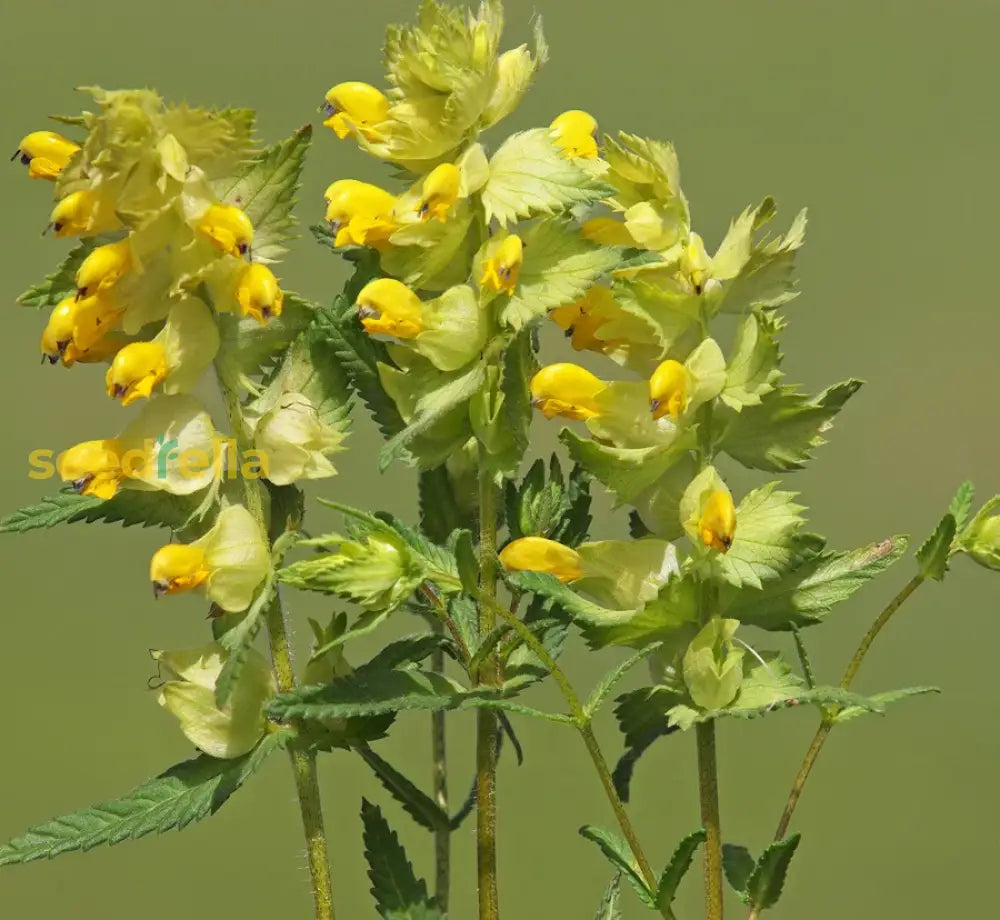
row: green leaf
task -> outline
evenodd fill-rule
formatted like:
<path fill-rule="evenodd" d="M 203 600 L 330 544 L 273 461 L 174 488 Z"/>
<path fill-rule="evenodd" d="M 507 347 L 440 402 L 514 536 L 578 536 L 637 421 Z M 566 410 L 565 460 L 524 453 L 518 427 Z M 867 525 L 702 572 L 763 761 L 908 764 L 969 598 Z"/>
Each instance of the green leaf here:
<path fill-rule="evenodd" d="M 255 261 L 270 262 L 277 260 L 287 251 L 286 243 L 293 237 L 294 218 L 292 212 L 299 186 L 305 156 L 312 139 L 312 126 L 305 125 L 289 138 L 270 147 L 254 160 L 234 179 L 225 180 L 216 184 L 216 192 L 222 200 L 244 210 L 254 226 L 253 256 Z"/>
<path fill-rule="evenodd" d="M 559 526 L 552 534 L 552 538 L 572 547 L 576 547 L 587 540 L 592 522 L 591 507 L 592 498 L 590 488 L 591 476 L 581 465 L 575 464 L 569 475 L 565 496 L 566 507 Z"/>
<path fill-rule="evenodd" d="M 974 496 L 974 487 L 971 481 L 965 481 L 958 489 L 949 507 L 949 511 L 956 520 L 956 524 L 959 529 L 963 528 L 967 521 L 972 508 Z"/>
<path fill-rule="evenodd" d="M 419 825 L 431 831 L 448 827 L 450 818 L 437 804 L 390 764 L 373 751 L 368 745 L 363 745 L 358 748 L 359 753 L 384 787 Z"/>
<path fill-rule="evenodd" d="M 178 531 L 185 526 L 200 503 L 200 497 L 176 496 L 157 491 L 122 489 L 112 499 L 104 500 L 67 491 L 44 497 L 39 503 L 21 509 L 0 520 L 0 533 L 17 533 L 54 526 L 61 523 L 94 522 L 121 523 L 125 526 L 162 526 Z"/>
<path fill-rule="evenodd" d="M 240 621 L 219 637 L 219 642 L 229 653 L 216 681 L 215 696 L 217 706 L 221 709 L 227 704 L 241 673 L 251 646 L 263 622 L 266 610 L 276 596 L 276 589 L 273 578 L 273 573 L 270 573 Z"/>
<path fill-rule="evenodd" d="M 957 530 L 957 522 L 953 514 L 949 510 L 940 521 L 934 531 L 918 549 L 916 553 L 920 574 L 927 578 L 943 581 L 948 569 L 948 562 L 952 546 Z"/>
<path fill-rule="evenodd" d="M 864 584 L 883 572 L 904 555 L 907 547 L 907 537 L 899 535 L 849 552 L 822 554 L 807 560 L 779 579 L 765 582 L 760 589 L 746 590 L 723 589 L 720 601 L 720 612 L 743 623 L 773 630 L 782 630 L 818 622 L 838 604 L 848 599 Z"/>
<path fill-rule="evenodd" d="M 754 870 L 756 863 L 749 850 L 741 845 L 729 844 L 723 844 L 722 850 L 723 862 L 723 868 L 727 881 L 745 903 L 750 903 L 746 893 L 747 883 Z"/>
<path fill-rule="evenodd" d="M 789 837 L 768 847 L 762 854 L 748 880 L 746 889 L 750 904 L 755 910 L 760 911 L 773 907 L 779 900 L 784 884 L 789 865 L 800 841 L 801 834 L 794 834 Z"/>
<path fill-rule="evenodd" d="M 631 619 L 636 611 L 630 609 L 618 610 L 603 607 L 580 596 L 553 576 L 547 573 L 525 571 L 509 573 L 506 577 L 508 582 L 522 592 L 532 592 L 554 601 L 571 616 L 581 622 L 601 626 L 623 622 Z"/>
<path fill-rule="evenodd" d="M 17 298 L 17 303 L 23 306 L 42 309 L 56 305 L 67 297 L 75 296 L 77 291 L 76 278 L 77 271 L 82 263 L 99 242 L 95 238 L 84 242 L 72 250 L 54 272 L 46 276 L 42 282 L 29 288 Z"/>
<path fill-rule="evenodd" d="M 621 914 L 618 905 L 620 894 L 620 886 L 621 874 L 617 873 L 606 890 L 601 903 L 595 915 L 594 920 L 621 920 Z"/>
<path fill-rule="evenodd" d="M 436 543 L 443 544 L 453 532 L 467 526 L 469 522 L 459 507 L 454 486 L 447 470 L 443 465 L 433 469 L 421 471 L 418 479 L 420 528 Z"/>
<path fill-rule="evenodd" d="M 262 376 L 269 372 L 295 339 L 299 336 L 314 319 L 316 306 L 291 292 L 285 292 L 284 306 L 281 315 L 273 317 L 264 325 L 251 317 L 240 318 L 232 314 L 218 316 L 220 336 L 219 362 L 225 376 L 234 385 L 241 383 L 241 376 L 253 378 Z"/>
<path fill-rule="evenodd" d="M 888 704 L 915 696 L 941 692 L 939 688 L 930 686 L 920 686 L 901 689 L 874 694 L 867 698 L 869 706 L 846 706 L 840 709 L 833 718 L 835 722 L 840 723 L 874 712 L 881 713 Z"/>
<path fill-rule="evenodd" d="M 183 828 L 216 812 L 235 791 L 254 773 L 273 750 L 286 744 L 289 736 L 284 730 L 269 734 L 252 752 L 233 760 L 220 760 L 203 755 L 175 766 L 125 796 L 37 825 L 0 847 L 0 865 L 20 864 L 73 851 L 85 851 L 103 844 L 111 845 L 150 834 Z"/>
<path fill-rule="evenodd" d="M 589 290 L 600 276 L 618 265 L 621 251 L 612 247 L 602 247 L 584 239 L 574 225 L 565 221 L 554 219 L 540 222 L 531 229 L 525 238 L 524 260 L 517 288 L 501 314 L 501 320 L 516 329 L 556 307 L 574 302 Z"/>
<path fill-rule="evenodd" d="M 616 684 L 635 666 L 645 660 L 658 646 L 651 645 L 630 656 L 609 672 L 604 675 L 592 693 L 584 707 L 584 713 L 588 718 L 592 718 Z"/>
<path fill-rule="evenodd" d="M 444 920 L 444 916 L 429 896 L 425 882 L 417 878 L 396 833 L 389 826 L 378 807 L 363 799 L 361 814 L 364 827 L 365 856 L 369 866 L 368 875 L 372 885 L 371 891 L 379 915 L 386 920 Z"/>
<path fill-rule="evenodd" d="M 678 729 L 668 723 L 667 714 L 682 698 L 679 693 L 664 686 L 642 688 L 622 695 L 616 700 L 615 715 L 619 728 L 625 736 L 625 751 L 617 763 L 612 775 L 615 788 L 622 801 L 629 802 L 631 782 L 635 767 L 642 755 L 658 739 Z"/>
<path fill-rule="evenodd" d="M 547 129 L 539 128 L 512 135 L 504 142 L 491 159 L 489 179 L 481 194 L 487 222 L 496 219 L 502 226 L 538 215 L 551 215 L 567 211 L 574 205 L 596 201 L 610 193 L 610 187 L 590 175 L 560 151 L 551 140 Z"/>
<path fill-rule="evenodd" d="M 699 829 L 683 839 L 676 848 L 670 861 L 659 878 L 655 902 L 658 909 L 662 912 L 671 906 L 680 883 L 690 867 L 697 849 L 705 840 L 707 835 L 704 829 Z"/>
<path fill-rule="evenodd" d="M 660 591 L 658 596 L 625 621 L 607 624 L 584 624 L 582 628 L 585 639 L 592 648 L 602 648 L 609 645 L 621 645 L 639 648 L 645 648 L 665 640 L 675 640 L 679 635 L 692 636 L 691 627 L 698 622 L 699 585 L 692 577 L 672 577 Z"/>
<path fill-rule="evenodd" d="M 743 465 L 755 469 L 780 472 L 801 469 L 812 457 L 813 450 L 826 442 L 823 436 L 847 401 L 859 390 L 863 382 L 852 379 L 831 387 L 812 398 L 799 392 L 795 387 L 780 386 L 761 400 L 760 405 L 746 407 L 739 413 L 730 415 L 719 447 Z"/>
<path fill-rule="evenodd" d="M 627 878 L 646 907 L 655 908 L 655 896 L 646 883 L 626 843 L 615 835 L 596 826 L 585 825 L 578 831 L 583 837 L 595 843 L 613 866 Z"/>
<path fill-rule="evenodd" d="M 719 398 L 737 413 L 745 407 L 759 405 L 763 397 L 772 392 L 781 374 L 778 368 L 782 359 L 776 335 L 783 329 L 783 321 L 776 315 L 757 310 L 748 314 L 740 322 L 733 347 L 733 354 L 727 367 L 726 384 Z"/>

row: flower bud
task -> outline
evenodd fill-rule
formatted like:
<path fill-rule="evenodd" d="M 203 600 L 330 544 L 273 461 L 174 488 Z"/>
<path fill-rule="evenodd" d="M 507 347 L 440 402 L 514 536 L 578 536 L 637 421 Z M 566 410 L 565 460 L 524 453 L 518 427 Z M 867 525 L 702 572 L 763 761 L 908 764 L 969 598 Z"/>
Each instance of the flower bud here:
<path fill-rule="evenodd" d="M 523 242 L 519 236 L 512 234 L 504 238 L 491 258 L 487 260 L 480 282 L 480 286 L 491 286 L 494 290 L 512 293 L 517 285 L 521 269 L 523 265 Z"/>
<path fill-rule="evenodd" d="M 983 506 L 956 540 L 957 545 L 977 563 L 987 568 L 1000 570 L 1000 514 L 996 513 L 1000 505 L 1000 496 L 996 496 Z"/>
<path fill-rule="evenodd" d="M 96 294 L 113 286 L 132 267 L 131 241 L 127 238 L 118 242 L 104 245 L 96 248 L 82 262 L 76 274 L 77 300 Z"/>
<path fill-rule="evenodd" d="M 532 571 L 552 574 L 563 583 L 571 582 L 581 577 L 583 573 L 583 563 L 579 554 L 573 549 L 550 539 L 534 536 L 517 539 L 507 544 L 499 554 L 499 559 L 504 568 L 509 571 Z"/>
<path fill-rule="evenodd" d="M 712 261 L 708 255 L 701 237 L 696 233 L 692 231 L 688 242 L 683 249 L 680 264 L 680 272 L 696 294 L 701 294 L 710 278 Z"/>
<path fill-rule="evenodd" d="M 365 245 L 385 242 L 398 228 L 393 217 L 397 199 L 388 192 L 377 186 L 355 180 L 339 180 L 330 185 L 324 194 L 328 203 L 326 218 L 335 233 L 334 246 L 339 247 L 350 244 Z"/>
<path fill-rule="evenodd" d="M 57 133 L 49 131 L 38 131 L 30 134 L 22 139 L 12 159 L 20 158 L 21 162 L 29 167 L 29 177 L 34 178 L 56 179 L 72 158 L 81 149 L 78 145 Z"/>
<path fill-rule="evenodd" d="M 461 185 L 461 170 L 451 163 L 443 163 L 438 166 L 424 179 L 420 204 L 418 211 L 422 220 L 434 218 L 442 222 L 446 220 L 451 209 L 458 199 Z"/>
<path fill-rule="evenodd" d="M 123 406 L 127 406 L 139 399 L 150 397 L 154 388 L 164 380 L 168 373 L 168 367 L 164 348 L 158 342 L 135 342 L 125 346 L 117 353 L 106 374 L 106 385 L 108 394 L 111 398 L 120 400 Z"/>
<path fill-rule="evenodd" d="M 170 594 L 182 593 L 198 587 L 206 581 L 210 574 L 206 565 L 205 552 L 196 545 L 169 544 L 157 550 L 150 563 L 150 579 L 152 583 L 155 597 Z"/>
<path fill-rule="evenodd" d="M 728 490 L 717 490 L 710 493 L 705 502 L 698 523 L 698 537 L 704 545 L 724 553 L 728 552 L 733 542 L 736 526 L 736 513 L 732 498 Z"/>
<path fill-rule="evenodd" d="M 353 81 L 339 84 L 330 89 L 325 98 L 324 112 L 329 116 L 324 122 L 325 126 L 331 128 L 341 140 L 345 138 L 351 133 L 351 128 L 357 128 L 368 141 L 377 141 L 384 138 L 375 127 L 386 121 L 389 113 L 389 100 L 380 90 L 366 83 Z"/>
<path fill-rule="evenodd" d="M 243 316 L 251 316 L 263 325 L 273 316 L 280 316 L 283 308 L 284 295 L 275 276 L 269 267 L 260 263 L 251 263 L 239 274 L 236 290 L 236 299 L 240 306 Z"/>
<path fill-rule="evenodd" d="M 73 490 L 79 494 L 96 497 L 107 500 L 113 497 L 117 492 L 124 476 L 120 460 L 120 443 L 115 439 L 85 441 L 68 449 L 57 458 L 57 469 L 62 481 L 71 483 Z"/>
<path fill-rule="evenodd" d="M 242 257 L 248 253 L 253 242 L 254 230 L 249 218 L 244 211 L 232 205 L 214 204 L 205 211 L 196 223 L 196 230 L 203 235 L 218 249 L 235 257 Z"/>
<path fill-rule="evenodd" d="M 594 398 L 607 387 L 605 382 L 583 368 L 571 363 L 558 363 L 543 368 L 531 378 L 530 387 L 533 407 L 537 408 L 549 419 L 558 416 L 584 421 L 597 416 L 599 411 Z"/>
<path fill-rule="evenodd" d="M 54 307 L 42 335 L 40 344 L 43 358 L 54 364 L 60 360 L 73 339 L 77 303 L 75 298 L 69 296 Z"/>
<path fill-rule="evenodd" d="M 685 366 L 675 360 L 666 360 L 657 367 L 649 380 L 650 407 L 654 420 L 667 416 L 676 421 L 686 411 L 689 401 L 690 375 Z"/>
<path fill-rule="evenodd" d="M 360 292 L 357 299 L 358 314 L 367 333 L 386 335 L 399 339 L 412 339 L 423 330 L 423 303 L 412 290 L 397 280 L 389 278 L 381 278 L 368 283 Z"/>
<path fill-rule="evenodd" d="M 311 401 L 301 393 L 290 393 L 282 396 L 278 405 L 260 419 L 254 429 L 254 445 L 268 460 L 267 480 L 277 486 L 287 485 L 303 479 L 316 479 L 335 475 L 336 471 L 326 455 L 337 449 L 343 438 L 343 433 L 325 424 Z"/>
<path fill-rule="evenodd" d="M 739 692 L 743 677 L 742 663 L 745 650 L 737 647 L 732 638 L 740 624 L 738 620 L 715 617 L 708 622 L 691 642 L 683 657 L 682 664 L 683 677 L 689 694 L 696 705 L 707 710 L 717 710 L 729 705 L 736 697 Z"/>
<path fill-rule="evenodd" d="M 597 139 L 598 125 L 595 119 L 589 113 L 578 110 L 570 110 L 559 115 L 550 125 L 550 135 L 555 143 L 567 157 L 594 159 L 598 157 L 598 146 Z"/>

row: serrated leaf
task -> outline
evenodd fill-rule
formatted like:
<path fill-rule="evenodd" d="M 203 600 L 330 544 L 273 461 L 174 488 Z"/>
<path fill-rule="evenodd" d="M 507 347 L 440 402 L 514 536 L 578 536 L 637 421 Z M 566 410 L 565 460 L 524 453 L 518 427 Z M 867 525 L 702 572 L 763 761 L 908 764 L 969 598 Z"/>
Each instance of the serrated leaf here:
<path fill-rule="evenodd" d="M 525 237 L 524 261 L 516 290 L 501 312 L 501 320 L 516 329 L 556 307 L 572 303 L 584 295 L 600 276 L 618 265 L 621 251 L 613 247 L 602 247 L 585 240 L 573 224 L 560 220 L 547 220 L 537 224 Z"/>
<path fill-rule="evenodd" d="M 270 262 L 277 260 L 288 250 L 285 245 L 293 236 L 294 219 L 291 212 L 295 203 L 305 156 L 312 139 L 312 127 L 307 124 L 289 138 L 274 145 L 250 163 L 244 171 L 234 179 L 221 181 L 215 189 L 221 199 L 244 210 L 254 226 L 253 256 L 255 261 Z"/>
<path fill-rule="evenodd" d="M 17 303 L 26 307 L 42 309 L 56 305 L 64 299 L 75 295 L 77 290 L 76 275 L 80 266 L 97 244 L 97 240 L 87 240 L 73 249 L 53 273 L 47 275 L 43 281 L 29 288 L 17 298 Z"/>
<path fill-rule="evenodd" d="M 948 562 L 953 542 L 955 538 L 957 529 L 957 522 L 952 513 L 948 512 L 940 521 L 934 531 L 918 549 L 916 555 L 920 573 L 926 578 L 943 581 L 948 569 Z"/>
<path fill-rule="evenodd" d="M 219 110 L 192 108 L 182 104 L 165 109 L 162 118 L 162 131 L 173 136 L 184 150 L 189 163 L 201 169 L 209 179 L 229 175 L 245 164 L 253 149 L 253 137 L 256 115 L 252 109 L 229 109 Z"/>
<path fill-rule="evenodd" d="M 467 526 L 468 522 L 458 505 L 454 486 L 446 468 L 443 466 L 421 471 L 418 480 L 419 502 L 419 517 L 421 529 L 436 543 L 444 543 L 453 532 Z"/>
<path fill-rule="evenodd" d="M 429 896 L 425 882 L 417 878 L 396 833 L 389 826 L 378 807 L 363 798 L 361 814 L 364 827 L 365 857 L 369 866 L 368 875 L 372 885 L 371 891 L 379 915 L 385 920 L 444 920 L 444 916 Z"/>
<path fill-rule="evenodd" d="M 755 868 L 755 861 L 749 850 L 741 845 L 729 844 L 723 844 L 722 848 L 723 868 L 726 879 L 729 884 L 745 903 L 749 902 L 746 892 L 746 887 L 749 879 Z"/>
<path fill-rule="evenodd" d="M 0 865 L 20 864 L 43 858 L 51 858 L 71 851 L 85 851 L 103 844 L 111 845 L 150 834 L 183 828 L 216 812 L 235 791 L 254 773 L 273 750 L 286 744 L 289 736 L 285 731 L 270 733 L 252 752 L 233 760 L 220 760 L 203 755 L 179 764 L 125 796 L 35 826 L 21 836 L 0 847 Z"/>
<path fill-rule="evenodd" d="M 227 704 L 242 671 L 249 651 L 255 638 L 261 627 L 266 610 L 276 596 L 276 590 L 273 578 L 273 573 L 269 573 L 254 599 L 241 619 L 234 626 L 219 637 L 219 642 L 229 653 L 216 681 L 215 696 L 217 706 L 221 709 Z"/>
<path fill-rule="evenodd" d="M 568 211 L 572 206 L 596 201 L 610 193 L 610 187 L 593 177 L 559 150 L 550 138 L 547 129 L 539 128 L 512 135 L 504 142 L 491 159 L 489 179 L 481 194 L 487 222 L 496 219 L 502 226 L 537 215 L 551 215 Z"/>
<path fill-rule="evenodd" d="M 647 907 L 655 908 L 655 896 L 646 883 L 626 843 L 615 835 L 598 827 L 591 825 L 585 825 L 578 831 L 584 838 L 596 844 L 615 869 L 622 873 L 632 885 L 641 900 Z"/>
<path fill-rule="evenodd" d="M 552 600 L 574 618 L 582 622 L 603 626 L 626 621 L 634 615 L 635 611 L 631 609 L 617 610 L 603 607 L 577 594 L 570 588 L 548 573 L 523 571 L 506 574 L 508 582 L 522 592 L 531 592 Z"/>
<path fill-rule="evenodd" d="M 974 487 L 971 481 L 965 481 L 958 489 L 949 507 L 949 512 L 955 517 L 957 527 L 960 529 L 964 527 L 967 521 L 972 508 L 974 496 Z"/>
<path fill-rule="evenodd" d="M 782 358 L 776 337 L 784 325 L 777 315 L 756 311 L 748 314 L 740 322 L 734 343 L 732 356 L 727 367 L 725 387 L 720 395 L 721 400 L 732 409 L 738 412 L 747 406 L 759 405 L 763 397 L 773 391 L 777 380 L 782 376 L 779 368 Z"/>
<path fill-rule="evenodd" d="M 595 915 L 594 920 L 621 920 L 621 915 L 618 905 L 620 893 L 620 886 L 621 874 L 617 873 L 606 890 L 599 907 Z"/>
<path fill-rule="evenodd" d="M 833 419 L 863 384 L 857 380 L 849 380 L 833 386 L 811 398 L 801 393 L 794 387 L 780 386 L 761 400 L 760 405 L 746 407 L 740 413 L 731 415 L 719 447 L 748 468 L 779 472 L 800 469 L 812 458 L 812 451 L 826 442 L 822 435 L 831 427 Z"/>
<path fill-rule="evenodd" d="M 587 717 L 592 718 L 616 684 L 635 666 L 646 659 L 658 647 L 654 644 L 649 646 L 630 656 L 602 677 L 584 707 L 584 712 Z"/>
<path fill-rule="evenodd" d="M 291 292 L 285 292 L 284 306 L 281 315 L 271 318 L 265 325 L 250 317 L 240 318 L 233 315 L 218 316 L 220 336 L 219 362 L 227 379 L 239 384 L 241 377 L 259 377 L 269 372 L 291 344 L 316 317 L 316 306 Z"/>
<path fill-rule="evenodd" d="M 915 696 L 941 692 L 939 688 L 930 686 L 905 688 L 874 694 L 868 697 L 870 707 L 854 706 L 846 706 L 840 709 L 833 718 L 836 723 L 848 721 L 859 716 L 874 712 L 881 713 L 888 704 Z"/>
<path fill-rule="evenodd" d="M 743 623 L 773 630 L 782 630 L 818 622 L 836 605 L 848 599 L 865 583 L 883 572 L 904 555 L 907 547 L 906 536 L 898 536 L 851 551 L 832 554 L 826 553 L 807 560 L 779 579 L 765 582 L 759 590 L 740 590 L 724 589 L 720 601 L 720 612 Z"/>
<path fill-rule="evenodd" d="M 368 745 L 359 746 L 358 753 L 390 794 L 419 825 L 431 831 L 448 827 L 450 818 L 437 804 L 390 764 L 373 751 Z"/>
<path fill-rule="evenodd" d="M 658 883 L 655 901 L 656 906 L 661 912 L 667 910 L 673 902 L 680 883 L 690 867 L 697 849 L 705 840 L 707 835 L 704 829 L 699 829 L 683 839 L 676 848 L 668 864 L 661 875 Z"/>
<path fill-rule="evenodd" d="M 665 640 L 675 640 L 679 635 L 692 636 L 691 627 L 698 622 L 699 585 L 692 577 L 673 577 L 660 591 L 658 597 L 648 603 L 627 620 L 609 624 L 583 624 L 582 631 L 590 648 L 601 648 L 611 645 L 630 646 L 636 648 L 645 648 Z"/>
<path fill-rule="evenodd" d="M 773 907 L 778 901 L 782 892 L 789 865 L 801 838 L 801 834 L 793 834 L 787 838 L 771 845 L 763 852 L 748 880 L 746 889 L 750 905 L 758 912 Z"/>
<path fill-rule="evenodd" d="M 616 702 L 615 715 L 619 728 L 625 736 L 625 750 L 615 767 L 612 776 L 616 791 L 623 802 L 629 802 L 631 783 L 635 767 L 641 757 L 656 740 L 678 730 L 676 726 L 670 726 L 666 713 L 682 699 L 679 693 L 663 686 L 655 686 L 632 691 L 619 697 Z"/>

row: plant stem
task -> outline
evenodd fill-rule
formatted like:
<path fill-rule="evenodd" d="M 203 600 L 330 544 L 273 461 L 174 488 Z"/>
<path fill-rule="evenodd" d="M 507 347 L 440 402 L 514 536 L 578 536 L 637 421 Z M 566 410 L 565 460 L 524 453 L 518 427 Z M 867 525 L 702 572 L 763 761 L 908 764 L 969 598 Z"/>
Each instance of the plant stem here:
<path fill-rule="evenodd" d="M 316 920 L 335 920 L 332 886 L 327 843 L 316 766 L 316 753 L 301 746 L 293 739 L 288 747 L 304 833 L 314 901 Z M 296 686 L 288 629 L 279 595 L 276 593 L 265 614 L 274 674 L 279 693 L 291 691 Z M 238 393 L 235 387 L 228 385 L 223 374 L 219 371 L 218 378 L 231 430 L 237 446 L 238 456 L 245 456 L 250 447 Z M 263 487 L 260 480 L 243 476 L 245 505 L 265 536 L 268 532 L 264 508 Z"/>
<path fill-rule="evenodd" d="M 704 877 L 706 920 L 723 920 L 723 899 L 722 847 L 718 785 L 715 726 L 713 721 L 696 724 L 696 735 L 701 814 L 702 824 L 706 832 L 704 852 Z"/>
<path fill-rule="evenodd" d="M 655 893 L 659 881 L 645 855 L 624 805 L 615 788 L 612 775 L 592 728 L 590 718 L 564 671 L 538 638 L 516 614 L 505 609 L 493 599 L 480 598 L 492 607 L 494 613 L 506 621 L 539 658 L 552 676 L 565 699 L 574 723 L 582 738 L 600 779 L 607 797 L 641 874 L 649 889 Z M 674 916 L 670 906 L 656 908 L 666 920 L 673 920 Z"/>
<path fill-rule="evenodd" d="M 791 788 L 774 836 L 775 842 L 784 839 L 805 784 L 835 722 L 836 711 L 825 713 L 805 755 Z M 849 689 L 875 639 L 902 605 L 926 579 L 924 575 L 917 573 L 900 591 L 881 612 L 864 636 L 846 669 L 840 685 L 843 690 Z"/>
<path fill-rule="evenodd" d="M 449 805 L 447 785 L 446 726 L 446 715 L 444 711 L 431 712 L 432 781 L 433 797 L 436 804 L 447 814 Z M 451 829 L 446 826 L 437 828 L 434 833 L 435 851 L 435 893 L 438 904 L 443 913 L 447 912 L 449 900 L 450 884 Z M 445 668 L 445 658 L 443 649 L 436 649 L 431 658 L 431 669 L 437 673 L 443 673 Z M 444 635 L 444 624 L 437 620 L 433 620 L 431 627 L 434 632 Z"/>
<path fill-rule="evenodd" d="M 497 820 L 496 804 L 497 716 L 493 710 L 479 709 L 477 715 L 477 855 L 479 920 L 499 920 L 496 826 Z M 496 625 L 497 593 L 496 549 L 498 520 L 496 487 L 485 447 L 479 445 L 480 588 L 479 619 L 479 636 L 487 637 Z M 476 676 L 478 685 L 496 686 L 498 657 L 495 651 L 482 660 Z"/>

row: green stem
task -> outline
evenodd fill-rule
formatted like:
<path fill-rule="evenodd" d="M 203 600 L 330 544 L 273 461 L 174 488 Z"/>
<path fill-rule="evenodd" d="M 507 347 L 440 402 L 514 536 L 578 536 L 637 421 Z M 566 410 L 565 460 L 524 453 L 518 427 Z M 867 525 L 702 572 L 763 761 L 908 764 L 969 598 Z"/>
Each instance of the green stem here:
<path fill-rule="evenodd" d="M 774 836 L 775 842 L 784 839 L 806 782 L 829 734 L 835 724 L 836 710 L 825 713 L 804 757 L 799 770 L 794 780 Z M 881 612 L 864 636 L 846 669 L 840 685 L 843 690 L 849 689 L 873 642 L 903 604 L 926 579 L 918 572 L 900 591 Z"/>
<path fill-rule="evenodd" d="M 498 723 L 496 713 L 488 709 L 478 709 L 477 714 L 477 856 L 479 920 L 499 920 L 496 825 L 496 772 Z M 479 635 L 486 638 L 496 625 L 496 597 L 497 585 L 496 552 L 498 520 L 497 491 L 485 448 L 480 444 L 479 452 L 480 582 Z M 497 684 L 498 657 L 494 651 L 480 664 L 476 678 L 479 685 L 493 686 Z"/>
<path fill-rule="evenodd" d="M 505 620 L 537 656 L 552 676 L 565 699 L 574 723 L 582 738 L 600 779 L 612 809 L 641 874 L 651 892 L 655 894 L 658 884 L 658 880 L 644 852 L 624 805 L 615 788 L 611 772 L 591 726 L 591 719 L 565 673 L 554 658 L 538 638 L 517 615 L 505 609 L 493 599 L 481 597 L 481 601 L 492 608 L 494 614 Z M 669 906 L 657 907 L 664 920 L 674 920 L 673 912 Z"/>
<path fill-rule="evenodd" d="M 721 833 L 715 729 L 713 720 L 696 725 L 697 754 L 702 825 L 706 833 L 704 852 L 704 879 L 706 920 L 723 920 L 723 898 L 722 845 Z"/>
<path fill-rule="evenodd" d="M 316 766 L 315 752 L 299 745 L 293 740 L 288 747 L 306 844 L 307 857 L 314 899 L 316 920 L 335 920 L 332 885 L 326 836 Z M 265 619 L 271 651 L 273 670 L 279 692 L 290 692 L 296 686 L 288 629 L 279 597 L 276 593 L 266 612 Z M 238 393 L 235 387 L 229 385 L 220 371 L 218 377 L 230 427 L 240 456 L 245 456 L 250 447 Z M 263 487 L 259 479 L 242 477 L 245 505 L 265 536 L 268 531 L 264 507 Z"/>
<path fill-rule="evenodd" d="M 446 815 L 449 807 L 447 781 L 446 728 L 446 715 L 444 711 L 435 711 L 431 715 L 432 779 L 433 799 Z M 435 889 L 436 899 L 442 912 L 447 913 L 450 890 L 451 832 L 449 826 L 435 828 L 434 836 L 435 856 Z M 438 649 L 432 654 L 431 667 L 437 674 L 445 671 L 445 658 L 443 649 Z M 443 634 L 445 625 L 438 620 L 434 620 L 431 627 L 436 633 Z"/>

